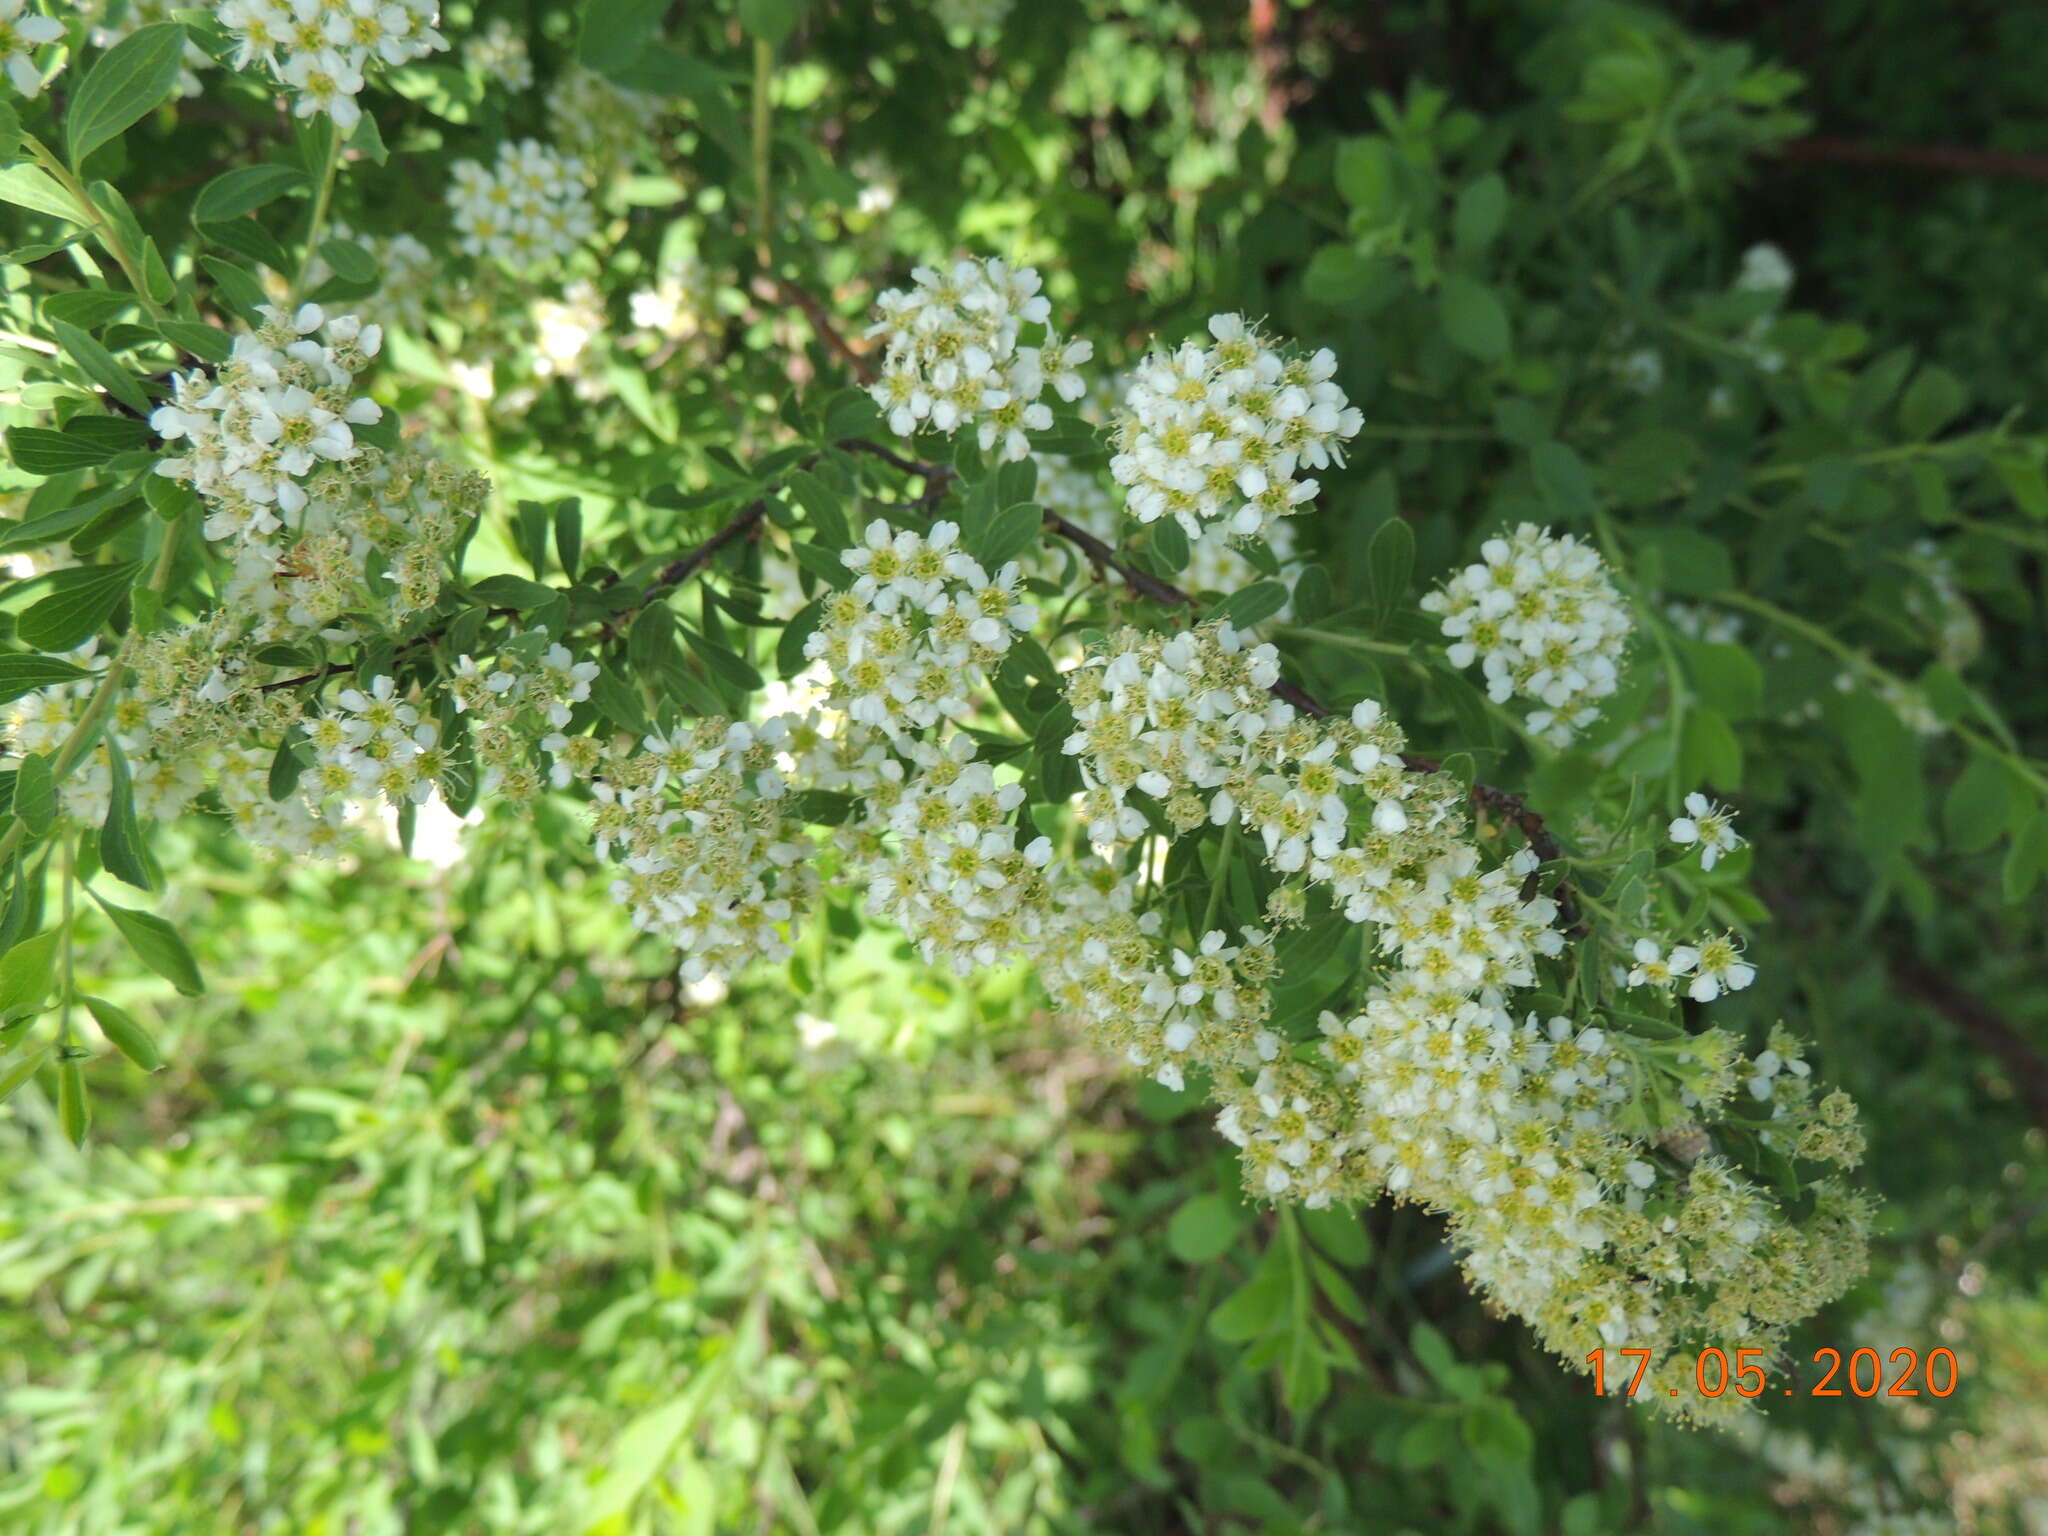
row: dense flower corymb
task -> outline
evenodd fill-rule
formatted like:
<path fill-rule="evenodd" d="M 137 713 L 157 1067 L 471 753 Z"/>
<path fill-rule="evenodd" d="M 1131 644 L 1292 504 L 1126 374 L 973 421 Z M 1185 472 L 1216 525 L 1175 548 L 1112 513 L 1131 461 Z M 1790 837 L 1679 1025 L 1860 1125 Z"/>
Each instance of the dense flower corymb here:
<path fill-rule="evenodd" d="M 914 269 L 912 290 L 888 290 L 877 301 L 879 318 L 867 333 L 885 340 L 880 376 L 869 391 L 897 434 L 908 437 L 925 425 L 947 432 L 972 425 L 982 447 L 1009 461 L 1027 457 L 1030 431 L 1044 431 L 1052 425 L 1051 408 L 1041 399 L 1048 385 L 1063 401 L 1078 401 L 1086 388 L 1077 369 L 1093 356 L 1090 341 L 1060 341 L 1048 326 L 1050 307 L 1034 268 L 1011 268 L 1001 261 L 963 260 L 944 273 L 925 266 Z M 1026 326 L 1046 328 L 1038 345 L 1022 344 Z"/>
<path fill-rule="evenodd" d="M 516 272 L 526 272 L 549 261 L 566 257 L 595 230 L 595 217 L 583 182 L 587 170 L 581 158 L 560 154 L 533 139 L 501 143 L 495 166 L 487 168 L 473 161 L 459 161 L 450 169 L 454 184 L 449 200 L 464 251 L 500 261 Z"/>
<path fill-rule="evenodd" d="M 1294 512 L 1317 493 L 1319 482 L 1300 473 L 1342 463 L 1342 444 L 1360 431 L 1363 416 L 1334 381 L 1335 357 L 1327 348 L 1306 357 L 1286 356 L 1239 315 L 1216 315 L 1208 322 L 1212 345 L 1188 341 L 1172 352 L 1154 351 L 1136 369 L 1114 429 L 1117 450 L 1110 467 L 1116 480 L 1128 488 L 1127 508 L 1140 523 L 1173 516 L 1192 540 L 1216 522 L 1247 538 Z"/>
<path fill-rule="evenodd" d="M 447 41 L 435 27 L 439 18 L 436 0 L 222 0 L 215 14 L 237 47 L 232 61 L 237 70 L 261 63 L 295 99 L 296 116 L 326 113 L 344 133 L 354 128 L 362 116 L 356 99 L 371 68 L 400 66 L 447 47 Z"/>
<path fill-rule="evenodd" d="M 1540 706 L 1527 717 L 1530 729 L 1559 747 L 1599 717 L 1598 701 L 1613 693 L 1633 621 L 1629 610 L 1608 578 L 1597 551 L 1573 538 L 1523 523 L 1509 537 L 1488 539 L 1482 547 L 1482 561 L 1467 567 L 1420 601 L 1424 610 L 1440 615 L 1451 664 L 1464 669 L 1479 661 L 1496 704 L 1519 696 Z"/>

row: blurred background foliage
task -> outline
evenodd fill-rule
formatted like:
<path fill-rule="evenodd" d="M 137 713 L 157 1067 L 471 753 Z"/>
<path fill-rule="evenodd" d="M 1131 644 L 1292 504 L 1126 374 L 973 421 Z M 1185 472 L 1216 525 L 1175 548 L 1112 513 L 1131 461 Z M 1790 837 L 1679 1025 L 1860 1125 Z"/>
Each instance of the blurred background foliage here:
<path fill-rule="evenodd" d="M 1285 1218 L 1241 1206 L 1218 1138 L 1182 1101 L 1083 1051 L 1016 973 L 940 979 L 843 910 L 785 968 L 685 995 L 658 947 L 635 940 L 564 826 L 483 823 L 443 860 L 374 852 L 342 868 L 277 870 L 226 840 L 175 852 L 213 996 L 193 1004 L 142 981 L 110 994 L 157 1027 L 164 1074 L 93 1064 L 94 1137 L 76 1150 L 33 1084 L 0 1121 L 0 1520 L 24 1532 L 1614 1532 L 2048 1531 L 2048 991 L 2039 893 L 2048 817 L 2009 743 L 2048 740 L 2042 445 L 2007 419 L 2040 392 L 2046 204 L 2024 165 L 1887 160 L 1903 144 L 2029 153 L 2043 113 L 2036 16 L 1998 4 L 1394 0 L 1360 5 L 1031 0 L 991 32 L 963 34 L 921 4 L 818 4 L 793 15 L 775 82 L 776 187 L 792 257 L 849 316 L 915 259 L 961 247 L 1032 262 L 1114 356 L 1237 308 L 1340 355 L 1372 440 L 1308 534 L 1340 607 L 1367 592 L 1366 548 L 1387 517 L 1410 520 L 1423 572 L 1443 570 L 1492 523 L 1611 516 L 1639 593 L 1667 613 L 1634 701 L 1584 744 L 1541 765 L 1501 742 L 1482 766 L 1569 831 L 1614 815 L 1615 762 L 1671 794 L 1706 780 L 1737 798 L 1756 849 L 1753 877 L 1706 883 L 1730 917 L 1769 933 L 1771 962 L 1737 1021 L 1792 1019 L 1863 1106 L 1885 1219 L 1869 1281 L 1806 1328 L 1808 1347 L 1954 1348 L 1963 1384 L 1944 1400 L 1787 1399 L 1741 1435 L 1690 1433 L 1598 1401 L 1465 1291 L 1430 1219 L 1406 1209 Z M 546 376 L 490 421 L 446 373 L 503 294 L 482 282 L 394 346 L 403 404 L 522 495 L 575 490 L 650 551 L 676 546 L 688 517 L 606 492 L 675 472 L 678 442 L 739 432 L 830 357 L 728 274 L 701 344 L 664 372 L 618 352 L 584 392 Z M 652 269 L 678 226 L 709 256 L 748 239 L 747 19 L 726 6 L 673 7 L 666 57 L 600 61 L 678 96 L 639 172 L 610 189 L 625 234 L 601 279 Z M 415 69 L 374 107 L 397 164 L 416 169 L 547 124 L 541 94 L 579 46 L 579 3 L 449 4 L 450 35 L 504 19 L 528 37 L 539 85 L 505 94 L 479 62 Z M 1418 732 L 1451 711 L 1388 660 L 1303 646 L 1292 654 L 1318 692 L 1390 694 Z M 208 170 L 269 110 L 245 82 L 161 142 Z M 1355 1363 L 1293 1403 L 1267 1347 L 1296 1329 L 1340 1336 Z M 367 232 L 410 227 L 417 209 L 343 187 L 342 215 Z M 1745 251 L 1767 240 L 1789 258 L 1789 284 L 1744 281 Z"/>

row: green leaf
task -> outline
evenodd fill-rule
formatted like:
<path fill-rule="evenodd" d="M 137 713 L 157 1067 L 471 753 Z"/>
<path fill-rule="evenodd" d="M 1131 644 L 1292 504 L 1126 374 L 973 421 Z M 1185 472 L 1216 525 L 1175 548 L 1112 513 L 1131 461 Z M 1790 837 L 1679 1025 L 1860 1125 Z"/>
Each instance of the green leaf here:
<path fill-rule="evenodd" d="M 778 675 L 785 680 L 791 679 L 803 671 L 809 663 L 805 648 L 808 638 L 816 629 L 822 616 L 823 598 L 817 598 L 807 604 L 786 624 L 777 642 L 776 659 Z"/>
<path fill-rule="evenodd" d="M 50 577 L 50 590 L 21 614 L 17 622 L 17 635 L 24 643 L 41 651 L 67 652 L 97 633 L 130 591 L 142 562 L 126 562 L 112 565 L 80 567 L 56 572 Z"/>
<path fill-rule="evenodd" d="M 1656 584 L 1669 593 L 1690 597 L 1710 597 L 1738 585 L 1733 562 L 1726 545 L 1691 528 L 1675 527 L 1663 530 L 1644 542 L 1645 558 L 1654 553 L 1658 566 Z M 1590 485 L 1586 492 L 1590 506 Z"/>
<path fill-rule="evenodd" d="M 170 923 L 154 914 L 122 907 L 109 902 L 93 891 L 93 898 L 109 917 L 135 954 L 158 975 L 170 981 L 181 994 L 199 996 L 204 990 L 204 982 L 189 949 Z"/>
<path fill-rule="evenodd" d="M 791 543 L 792 554 L 799 564 L 836 590 L 845 590 L 853 584 L 854 574 L 835 553 L 809 541 Z"/>
<path fill-rule="evenodd" d="M 1334 1205 L 1318 1210 L 1303 1210 L 1299 1217 L 1305 1231 L 1315 1244 L 1341 1264 L 1357 1267 L 1369 1262 L 1373 1251 L 1371 1239 L 1356 1210 L 1345 1206 Z"/>
<path fill-rule="evenodd" d="M 163 1069 L 164 1061 L 149 1033 L 128 1014 L 107 1000 L 83 994 L 81 999 L 110 1043 L 124 1056 L 143 1071 L 152 1073 Z"/>
<path fill-rule="evenodd" d="M 1368 548 L 1366 561 L 1369 595 L 1381 623 L 1402 605 L 1407 593 L 1415 558 L 1414 534 L 1408 523 L 1397 515 L 1384 522 L 1376 532 Z"/>
<path fill-rule="evenodd" d="M 109 874 L 143 891 L 153 893 L 159 886 L 151 870 L 147 847 L 143 842 L 133 803 L 132 779 L 125 755 L 110 735 L 105 741 L 110 771 L 108 810 L 100 834 L 99 851 L 102 864 Z"/>
<path fill-rule="evenodd" d="M 1187 568 L 1191 555 L 1191 546 L 1185 531 L 1176 518 L 1167 517 L 1153 523 L 1149 535 L 1149 547 L 1160 568 L 1169 576 L 1176 576 Z"/>
<path fill-rule="evenodd" d="M 1220 1194 L 1211 1193 L 1198 1196 L 1183 1204 L 1169 1223 L 1167 1238 L 1169 1250 L 1184 1263 L 1199 1264 L 1210 1262 L 1229 1249 L 1249 1221 L 1243 1201 Z"/>
<path fill-rule="evenodd" d="M 556 552 L 564 573 L 574 582 L 581 564 L 583 537 L 583 521 L 580 498 L 570 497 L 557 503 L 554 510 L 553 527 Z"/>
<path fill-rule="evenodd" d="M 75 170 L 97 149 L 166 101 L 178 85 L 187 38 L 183 28 L 173 22 L 143 27 L 120 41 L 97 61 L 74 92 L 65 118 L 69 157 Z"/>
<path fill-rule="evenodd" d="M 2001 892 L 2005 904 L 2014 905 L 2025 899 L 2048 868 L 2048 813 L 2036 813 L 2014 839 L 2001 867 Z"/>
<path fill-rule="evenodd" d="M 274 803 L 280 803 L 291 795 L 304 770 L 305 764 L 295 749 L 298 727 L 293 727 L 283 735 L 267 772 L 266 788 L 269 799 Z"/>
<path fill-rule="evenodd" d="M 1499 233 L 1505 222 L 1509 200 L 1505 182 L 1497 173 L 1488 173 L 1467 185 L 1457 197 L 1453 215 L 1453 238 L 1455 247 L 1462 256 L 1473 257 L 1482 254 Z"/>
<path fill-rule="evenodd" d="M 1906 391 L 1898 407 L 1899 426 L 1910 438 L 1931 439 L 1959 415 L 1967 403 L 1966 391 L 1958 378 L 1946 369 L 1936 365 L 1928 365 L 1920 370 Z"/>
<path fill-rule="evenodd" d="M 52 328 L 58 342 L 90 378 L 110 395 L 139 414 L 148 415 L 153 404 L 134 375 L 120 365 L 106 348 L 84 331 L 63 321 L 55 321 Z"/>
<path fill-rule="evenodd" d="M 576 46 L 578 60 L 595 71 L 609 75 L 631 66 L 668 7 L 668 0 L 586 0 Z"/>
<path fill-rule="evenodd" d="M 20 941 L 0 957 L 0 1019 L 10 1020 L 27 1016 L 39 1010 L 49 992 L 55 976 L 55 963 L 63 933 L 58 927 Z"/>
<path fill-rule="evenodd" d="M 1700 642 L 1679 637 L 1680 648 L 1699 697 L 1730 722 L 1753 718 L 1761 708 L 1764 681 L 1762 669 L 1746 648 L 1736 645 Z"/>
<path fill-rule="evenodd" d="M 168 341 L 182 350 L 205 361 L 216 363 L 226 361 L 232 352 L 232 338 L 228 333 L 214 326 L 198 322 L 170 320 L 161 320 L 156 323 L 158 331 Z"/>
<path fill-rule="evenodd" d="M 22 759 L 14 784 L 13 811 L 32 836 L 39 838 L 46 836 L 54 824 L 56 812 L 56 791 L 52 765 L 48 755 L 32 754 Z"/>
<path fill-rule="evenodd" d="M 246 321 L 253 325 L 259 322 L 261 310 L 268 304 L 268 297 L 260 281 L 246 269 L 233 262 L 209 255 L 199 258 L 199 265 L 212 277 L 220 298 Z"/>
<path fill-rule="evenodd" d="M 492 607 L 502 607 L 525 613 L 552 601 L 562 595 L 559 588 L 507 573 L 488 577 L 474 584 L 471 591 L 476 598 Z M 544 531 L 539 546 L 544 559 Z M 529 544 L 529 552 L 535 546 Z"/>
<path fill-rule="evenodd" d="M 352 283 L 375 283 L 379 277 L 379 269 L 375 258 L 358 243 L 345 239 L 331 238 L 321 242 L 319 254 L 337 276 Z"/>
<path fill-rule="evenodd" d="M 46 477 L 94 467 L 114 457 L 121 450 L 110 444 L 97 442 L 69 432 L 33 427 L 8 427 L 4 435 L 9 456 L 16 467 L 33 476 Z"/>
<path fill-rule="evenodd" d="M 1218 602 L 1205 617 L 1210 620 L 1227 622 L 1241 630 L 1248 630 L 1276 614 L 1286 605 L 1289 596 L 1288 589 L 1279 581 L 1261 580 L 1241 589 Z"/>
<path fill-rule="evenodd" d="M 854 540 L 838 498 L 814 472 L 800 469 L 788 476 L 787 488 L 808 519 L 814 542 L 826 549 L 842 550 L 851 546 Z"/>
<path fill-rule="evenodd" d="M 5 703 L 42 688 L 76 681 L 92 676 L 89 672 L 54 657 L 16 653 L 0 655 L 0 703 Z"/>
<path fill-rule="evenodd" d="M 1493 289 L 1462 274 L 1445 275 L 1439 297 L 1440 320 L 1452 344 L 1474 358 L 1491 363 L 1505 357 L 1511 345 L 1511 329 L 1507 310 Z"/>
<path fill-rule="evenodd" d="M 0 171 L 0 200 L 36 212 L 65 219 L 77 225 L 89 222 L 78 202 L 57 181 L 35 165 L 25 162 Z"/>
<path fill-rule="evenodd" d="M 1591 477 L 1580 457 L 1566 444 L 1552 440 L 1541 443 L 1531 450 L 1531 463 L 1540 496 L 1556 517 L 1568 523 L 1586 524 L 1592 521 L 1596 506 Z"/>
<path fill-rule="evenodd" d="M 1462 1419 L 1463 1436 L 1468 1447 L 1484 1460 L 1515 1467 L 1526 1464 L 1534 1450 L 1534 1433 L 1511 1404 L 1501 1398 L 1489 1398 L 1467 1410 Z"/>
<path fill-rule="evenodd" d="M 191 215 L 194 225 L 218 224 L 247 214 L 290 192 L 306 190 L 308 184 L 304 172 L 295 165 L 266 164 L 232 169 L 208 182 L 195 199 Z"/>
<path fill-rule="evenodd" d="M 22 130 L 18 115 L 6 101 L 0 99 L 0 165 L 11 164 L 19 152 L 22 141 Z"/>
<path fill-rule="evenodd" d="M 761 689 L 763 681 L 758 671 L 746 660 L 737 653 L 685 625 L 682 632 L 686 645 L 705 661 L 714 674 L 749 692 Z"/>
<path fill-rule="evenodd" d="M 2025 790 L 2001 761 L 1989 753 L 1977 752 L 1951 787 L 1943 805 L 1942 824 L 1949 844 L 1960 853 L 1978 853 L 1991 846 L 2007 825 L 2014 805 L 2020 802 Z"/>
<path fill-rule="evenodd" d="M 48 1062 L 53 1048 L 46 1043 L 25 1052 L 0 1069 L 0 1103 L 4 1101 Z"/>
<path fill-rule="evenodd" d="M 741 24 L 749 34 L 772 48 L 779 48 L 792 32 L 804 5 L 804 0 L 739 0 L 738 10 Z"/>
<path fill-rule="evenodd" d="M 1743 759 L 1740 744 L 1728 722 L 1720 714 L 1709 708 L 1698 708 L 1685 716 L 1677 771 L 1682 782 L 1706 784 L 1725 791 L 1740 789 Z"/>
<path fill-rule="evenodd" d="M 1206 1325 L 1211 1336 L 1223 1343 L 1245 1343 L 1264 1334 L 1287 1317 L 1292 1274 L 1282 1243 L 1275 1241 L 1268 1248 L 1252 1278 L 1218 1305 L 1210 1314 Z"/>
<path fill-rule="evenodd" d="M 722 1390 L 733 1367 L 734 1347 L 728 1346 L 715 1356 L 678 1396 L 631 1421 L 606 1456 L 606 1474 L 592 1491 L 580 1515 L 579 1529 L 587 1532 L 628 1511 L 671 1462 L 700 1415 Z"/>
<path fill-rule="evenodd" d="M 613 667 L 602 665 L 591 681 L 591 700 L 604 716 L 623 729 L 636 735 L 646 733 L 649 727 L 639 690 L 631 679 L 621 676 Z"/>
<path fill-rule="evenodd" d="M 2042 466 L 2028 455 L 2014 452 L 2005 452 L 1993 455 L 1993 465 L 2015 503 L 2031 517 L 2037 520 L 2048 520 L 2048 479 L 2044 479 Z"/>
<path fill-rule="evenodd" d="M 1007 562 L 1019 558 L 1037 543 L 1044 520 L 1041 508 L 1032 502 L 1020 502 L 1006 507 L 987 522 L 969 550 L 992 577 Z"/>
<path fill-rule="evenodd" d="M 88 1135 L 91 1121 L 90 1104 L 80 1065 L 76 1060 L 60 1059 L 57 1065 L 58 1079 L 58 1111 L 60 1128 L 74 1146 L 82 1147 Z"/>

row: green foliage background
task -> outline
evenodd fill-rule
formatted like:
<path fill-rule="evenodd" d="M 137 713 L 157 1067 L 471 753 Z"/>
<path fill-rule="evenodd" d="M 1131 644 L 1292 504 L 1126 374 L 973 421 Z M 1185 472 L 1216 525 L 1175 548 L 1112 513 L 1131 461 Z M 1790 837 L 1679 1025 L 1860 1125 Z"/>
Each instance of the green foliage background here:
<path fill-rule="evenodd" d="M 1234 308 L 1337 354 L 1370 425 L 1303 536 L 1326 591 L 1298 597 L 1289 665 L 1321 697 L 1387 696 L 1419 741 L 1458 745 L 1577 844 L 1706 782 L 1739 804 L 1755 853 L 1698 884 L 1699 909 L 1751 931 L 1763 978 L 1728 1009 L 1755 1036 L 1787 1017 L 1862 1105 L 1884 1217 L 1871 1278 L 1802 1331 L 1812 1349 L 1954 1347 L 1963 1383 L 1943 1401 L 1786 1398 L 1741 1434 L 1687 1432 L 1604 1402 L 1466 1292 L 1430 1218 L 1406 1209 L 1300 1216 L 1250 1209 L 1205 1115 L 1085 1049 L 1014 970 L 953 982 L 842 907 L 781 967 L 696 1003 L 612 904 L 566 810 L 483 822 L 452 870 L 372 849 L 344 868 L 280 868 L 183 821 L 155 839 L 209 992 L 192 1000 L 137 972 L 109 927 L 88 927 L 82 969 L 151 1028 L 167 1070 L 146 1078 L 109 1051 L 88 1063 L 92 1135 L 75 1146 L 46 1070 L 0 1111 L 0 1518 L 21 1531 L 925 1532 L 1863 1531 L 2048 1529 L 2048 1175 L 2043 1166 L 2048 713 L 2038 193 L 1984 177 L 1824 164 L 1777 153 L 1803 133 L 2000 144 L 2041 105 L 2021 21 L 2005 8 L 1868 3 L 1632 7 L 1503 0 L 1351 6 L 1036 0 L 971 42 L 910 5 L 450 4 L 450 37 L 500 17 L 528 36 L 543 82 L 577 57 L 675 102 L 605 195 L 619 238 L 582 266 L 615 319 L 679 227 L 720 277 L 709 344 L 665 366 L 612 355 L 596 401 L 543 379 L 523 414 L 487 421 L 450 381 L 449 361 L 524 301 L 502 276 L 478 274 L 420 334 L 394 342 L 395 403 L 501 488 L 472 568 L 526 570 L 514 501 L 576 494 L 615 568 L 687 547 L 719 521 L 691 496 L 816 421 L 844 379 L 821 333 L 757 287 L 771 273 L 825 295 L 845 330 L 910 262 L 967 248 L 1032 263 L 1115 362 Z M 1742 628 L 1719 642 L 1660 621 L 1599 732 L 1542 761 L 1355 609 L 1376 606 L 1372 540 L 1395 517 L 1411 527 L 1420 581 L 1451 569 L 1493 525 L 1531 518 L 1599 536 L 1646 604 L 1703 604 Z M 434 230 L 447 163 L 547 125 L 539 91 L 506 93 L 452 54 L 368 95 L 394 174 L 343 177 L 335 208 L 358 231 Z M 286 149 L 264 88 L 216 73 L 201 103 L 159 111 L 94 161 L 168 250 L 193 236 L 192 197 L 216 173 Z M 747 114 L 768 39 L 775 252 L 758 263 L 759 139 Z M 52 231 L 19 206 L 8 322 L 63 262 L 23 252 Z M 1744 250 L 1777 242 L 1799 273 L 1788 298 L 1734 288 Z M 1268 1363 L 1297 1338 L 1342 1341 L 1320 1379 Z M 290 240 L 296 203 L 254 221 Z"/>

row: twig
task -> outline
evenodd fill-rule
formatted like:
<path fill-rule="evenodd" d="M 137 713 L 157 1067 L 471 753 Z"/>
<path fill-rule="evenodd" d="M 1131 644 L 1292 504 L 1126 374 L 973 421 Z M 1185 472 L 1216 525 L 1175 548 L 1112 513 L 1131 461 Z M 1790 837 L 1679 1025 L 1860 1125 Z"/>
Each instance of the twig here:
<path fill-rule="evenodd" d="M 800 308 L 827 346 L 844 361 L 859 383 L 869 385 L 876 381 L 874 366 L 863 353 L 854 348 L 837 326 L 831 314 L 815 296 L 779 277 L 769 274 L 757 280 L 756 291 L 768 290 L 760 296 L 777 298 Z"/>
<path fill-rule="evenodd" d="M 2018 1096 L 2024 1101 L 2037 1124 L 2048 1131 L 2048 1062 L 2000 1013 L 1909 950 L 1895 947 L 1888 951 L 1887 969 L 1894 984 L 1936 1011 L 1987 1054 L 2004 1064 Z"/>
<path fill-rule="evenodd" d="M 1914 144 L 1888 145 L 1819 136 L 1793 139 L 1777 147 L 1776 155 L 1784 160 L 1864 166 L 1878 168 L 1905 167 L 1951 174 L 1978 175 L 2033 180 L 2048 180 L 2048 156 L 1981 149 L 1963 146 Z"/>

